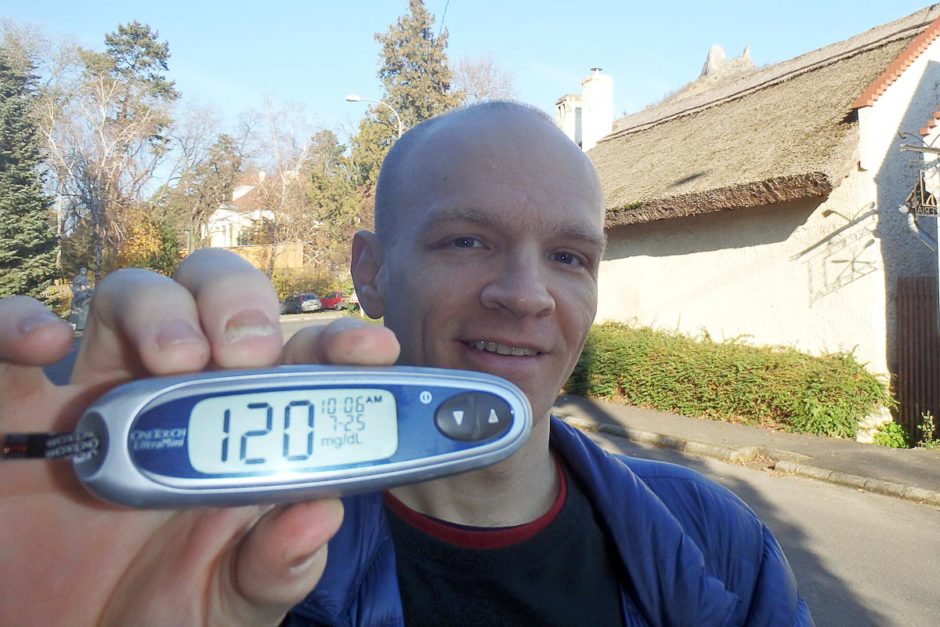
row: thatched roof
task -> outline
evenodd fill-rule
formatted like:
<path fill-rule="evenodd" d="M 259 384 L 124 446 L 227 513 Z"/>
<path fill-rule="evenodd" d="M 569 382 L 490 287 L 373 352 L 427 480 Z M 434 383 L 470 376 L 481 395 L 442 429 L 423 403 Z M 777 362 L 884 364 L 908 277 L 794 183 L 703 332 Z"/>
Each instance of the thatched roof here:
<path fill-rule="evenodd" d="M 678 94 L 660 105 L 618 120 L 613 131 L 588 153 L 598 171 L 607 201 L 607 226 L 614 226 L 827 196 L 849 172 L 857 157 L 858 126 L 854 103 L 876 82 L 898 65 L 899 58 L 912 56 L 907 46 L 940 15 L 940 4 L 878 27 L 844 41 L 715 85 L 712 89 L 691 95 Z"/>

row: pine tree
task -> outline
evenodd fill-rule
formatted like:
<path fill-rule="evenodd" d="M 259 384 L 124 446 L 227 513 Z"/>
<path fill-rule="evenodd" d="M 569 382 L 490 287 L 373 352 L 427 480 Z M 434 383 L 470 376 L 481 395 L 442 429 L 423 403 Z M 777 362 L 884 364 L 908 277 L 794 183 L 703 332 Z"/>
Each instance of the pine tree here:
<path fill-rule="evenodd" d="M 436 36 L 434 32 L 434 17 L 427 11 L 422 0 L 409 0 L 409 12 L 401 17 L 384 33 L 376 34 L 375 38 L 382 46 L 382 64 L 378 75 L 384 85 L 384 93 L 381 99 L 397 112 L 406 130 L 427 119 L 460 105 L 460 96 L 451 90 L 451 73 L 446 52 L 448 37 L 447 29 L 442 29 Z M 393 113 L 387 107 L 379 106 L 371 108 L 371 115 L 362 119 L 358 136 L 353 139 L 353 158 L 362 172 L 362 179 L 368 188 L 374 184 L 380 163 L 397 137 L 398 125 Z"/>
<path fill-rule="evenodd" d="M 447 29 L 441 29 L 439 35 L 434 34 L 434 18 L 426 9 L 422 0 L 409 0 L 409 13 L 401 17 L 386 33 L 376 35 L 376 40 L 382 44 L 382 57 L 383 63 L 378 76 L 383 82 L 385 94 L 384 100 L 398 111 L 406 128 L 460 105 L 459 96 L 451 92 L 451 73 L 446 52 L 448 37 Z"/>
<path fill-rule="evenodd" d="M 56 275 L 57 238 L 48 221 L 48 213 L 51 203 L 50 198 L 42 192 L 43 179 L 40 167 L 42 159 L 41 143 L 36 123 L 32 117 L 34 100 L 36 96 L 36 78 L 28 72 L 17 71 L 10 63 L 5 49 L 0 46 L 0 296 L 21 294 L 43 299 L 43 293 Z"/>
<path fill-rule="evenodd" d="M 350 160 L 346 155 L 346 148 L 333 131 L 323 130 L 314 135 L 310 158 L 305 168 L 305 184 L 309 205 L 309 217 L 313 218 L 317 226 L 310 230 L 312 255 L 317 265 L 328 266 L 332 271 L 339 272 L 349 264 L 349 252 L 354 233 L 361 228 L 371 228 L 372 224 L 364 224 L 361 219 L 363 198 L 356 186 L 354 170 Z"/>

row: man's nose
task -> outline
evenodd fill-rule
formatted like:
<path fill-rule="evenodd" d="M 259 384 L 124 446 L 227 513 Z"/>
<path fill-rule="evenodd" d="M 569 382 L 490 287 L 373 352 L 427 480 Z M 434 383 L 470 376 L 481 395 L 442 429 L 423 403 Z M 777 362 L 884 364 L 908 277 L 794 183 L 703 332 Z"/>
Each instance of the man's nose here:
<path fill-rule="evenodd" d="M 535 252 L 517 252 L 509 257 L 496 275 L 482 290 L 481 299 L 484 307 L 491 309 L 504 309 L 519 317 L 547 315 L 554 311 L 555 301 L 547 283 L 547 270 L 545 261 Z"/>

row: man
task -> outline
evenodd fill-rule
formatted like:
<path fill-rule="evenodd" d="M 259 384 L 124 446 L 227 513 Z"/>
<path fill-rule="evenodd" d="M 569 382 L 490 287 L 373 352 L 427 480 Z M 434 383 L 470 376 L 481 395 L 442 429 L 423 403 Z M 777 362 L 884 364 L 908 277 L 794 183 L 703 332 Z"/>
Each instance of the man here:
<path fill-rule="evenodd" d="M 4 564 L 21 564 L 32 578 L 4 576 L 3 608 L 17 600 L 15 617 L 25 622 L 56 622 L 170 623 L 209 622 L 258 624 L 274 622 L 313 589 L 288 615 L 287 624 L 594 624 L 775 625 L 812 624 L 778 545 L 749 510 L 727 492 L 688 470 L 646 462 L 617 460 L 549 416 L 553 400 L 575 364 L 595 314 L 598 269 L 604 246 L 602 197 L 590 161 L 542 115 L 519 104 L 490 103 L 447 114 L 414 128 L 397 143 L 384 163 L 376 198 L 376 233 L 356 234 L 351 269 L 362 306 L 369 315 L 384 317 L 386 329 L 364 327 L 350 320 L 294 336 L 279 356 L 285 362 L 404 364 L 482 370 L 513 380 L 528 396 L 536 419 L 530 440 L 512 457 L 490 468 L 375 495 L 317 502 L 276 509 L 252 508 L 174 513 L 116 511 L 85 497 L 66 469 L 19 464 L 1 486 L 0 525 L 17 530 L 17 544 L 3 540 Z M 100 285 L 71 387 L 53 390 L 35 366 L 54 360 L 68 343 L 65 331 L 25 298 L 0 303 L 0 357 L 7 362 L 0 384 L 3 431 L 67 430 L 88 400 L 120 381 L 149 374 L 266 365 L 279 358 L 276 306 L 270 288 L 255 272 L 226 256 L 206 251 L 185 262 L 174 281 L 135 271 L 118 272 Z M 47 592 L 67 588 L 63 599 Z"/>

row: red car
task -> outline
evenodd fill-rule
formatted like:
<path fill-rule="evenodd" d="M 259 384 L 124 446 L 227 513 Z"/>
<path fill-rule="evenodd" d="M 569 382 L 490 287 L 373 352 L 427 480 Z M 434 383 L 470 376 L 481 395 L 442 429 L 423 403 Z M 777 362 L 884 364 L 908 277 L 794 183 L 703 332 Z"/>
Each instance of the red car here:
<path fill-rule="evenodd" d="M 340 291 L 333 291 L 320 298 L 320 300 L 324 309 L 335 310 L 340 310 L 346 308 L 346 302 L 343 293 Z"/>

